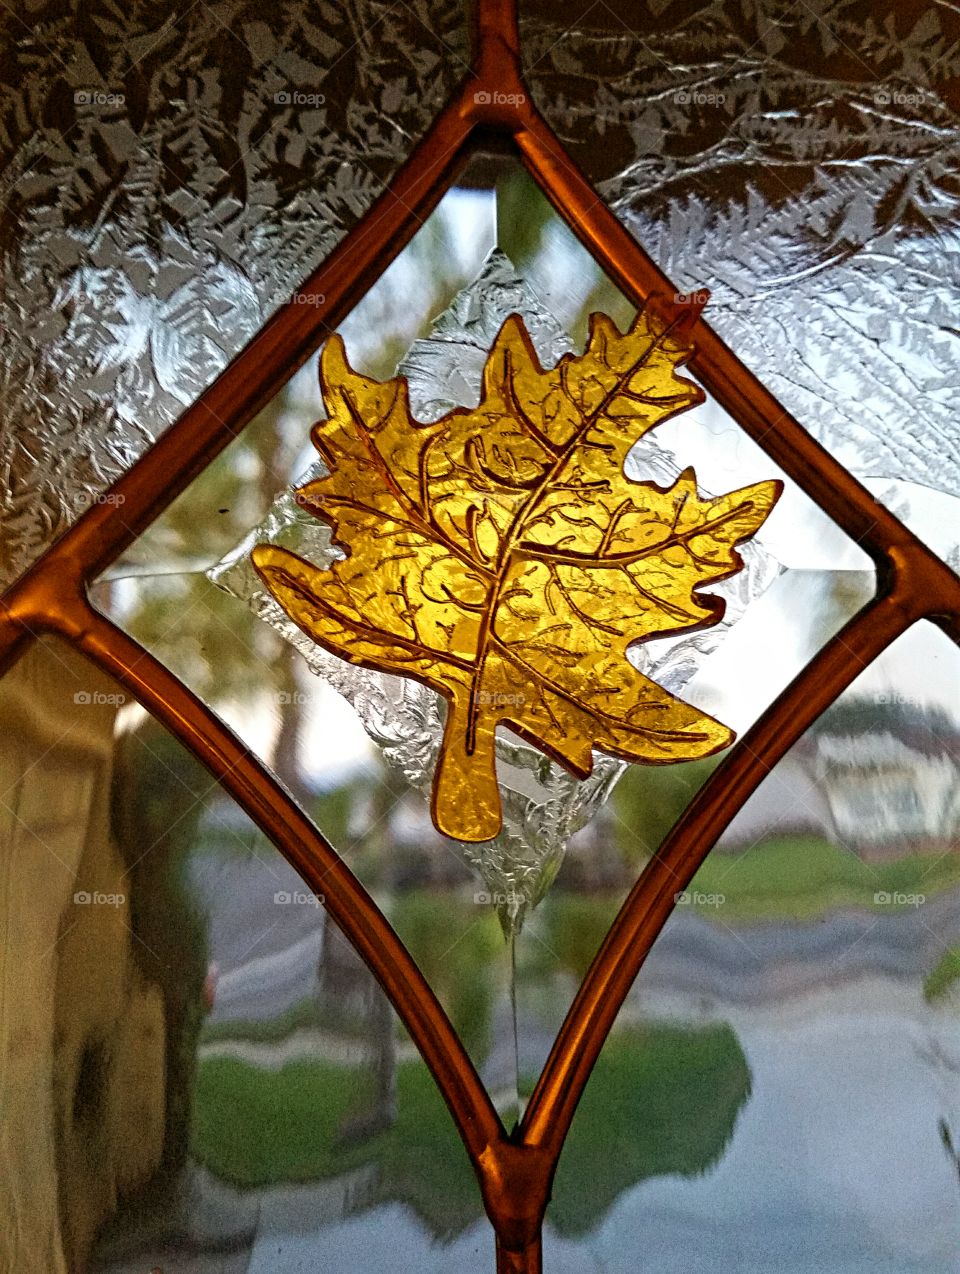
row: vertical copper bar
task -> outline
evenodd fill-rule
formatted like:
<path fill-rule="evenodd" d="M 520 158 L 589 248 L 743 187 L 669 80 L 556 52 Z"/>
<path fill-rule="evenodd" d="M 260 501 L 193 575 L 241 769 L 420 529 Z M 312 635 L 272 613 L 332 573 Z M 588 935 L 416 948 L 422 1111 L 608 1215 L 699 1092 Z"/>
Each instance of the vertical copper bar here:
<path fill-rule="evenodd" d="M 505 1248 L 498 1238 L 496 1251 L 497 1257 L 497 1274 L 542 1274 L 542 1237 L 538 1235 L 536 1240 L 522 1250 L 513 1250 Z"/>
<path fill-rule="evenodd" d="M 474 47 L 475 51 L 473 61 L 476 69 L 490 62 L 492 53 L 495 48 L 504 50 L 518 70 L 520 61 L 520 46 L 518 12 L 518 0 L 487 0 L 473 5 L 472 19 Z"/>

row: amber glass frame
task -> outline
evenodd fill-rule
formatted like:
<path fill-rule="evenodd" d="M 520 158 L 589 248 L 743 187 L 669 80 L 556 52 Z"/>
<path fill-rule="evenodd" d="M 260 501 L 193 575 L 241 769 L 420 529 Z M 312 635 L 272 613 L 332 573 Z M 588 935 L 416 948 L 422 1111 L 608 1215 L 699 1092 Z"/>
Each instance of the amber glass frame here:
<path fill-rule="evenodd" d="M 894 640 L 917 621 L 927 618 L 960 644 L 960 579 L 802 428 L 701 319 L 692 330 L 696 353 L 688 365 L 707 391 L 808 495 L 871 556 L 877 571 L 877 594 L 812 660 L 729 753 L 697 795 L 641 874 L 600 947 L 561 1028 L 519 1127 L 509 1134 L 435 995 L 373 899 L 287 792 L 215 714 L 150 654 L 91 606 L 86 588 L 250 421 L 352 308 L 417 230 L 454 175 L 477 149 L 500 149 L 519 157 L 557 211 L 621 290 L 638 305 L 653 292 L 673 294 L 673 286 L 597 195 L 532 103 L 521 74 L 516 0 L 480 0 L 474 17 L 472 69 L 386 191 L 326 261 L 302 285 L 302 291 L 326 299 L 308 307 L 291 298 L 188 410 L 112 488 L 115 499 L 94 504 L 0 600 L 0 671 L 6 671 L 28 642 L 47 632 L 67 640 L 118 681 L 202 761 L 315 890 L 382 985 L 430 1069 L 466 1145 L 497 1240 L 499 1274 L 534 1274 L 541 1269 L 541 1227 L 557 1162 L 580 1096 L 625 996 L 673 907 L 717 838 L 768 772 L 826 707 Z"/>

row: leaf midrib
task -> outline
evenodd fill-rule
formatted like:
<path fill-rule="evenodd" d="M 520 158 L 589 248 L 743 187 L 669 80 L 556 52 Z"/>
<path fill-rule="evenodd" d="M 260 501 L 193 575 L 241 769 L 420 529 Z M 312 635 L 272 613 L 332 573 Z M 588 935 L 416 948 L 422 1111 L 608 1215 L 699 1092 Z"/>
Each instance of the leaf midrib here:
<path fill-rule="evenodd" d="M 479 712 L 478 697 L 491 637 L 503 587 L 510 569 L 516 546 L 515 541 L 524 523 L 582 441 L 583 437 L 604 413 L 623 388 L 659 347 L 675 325 L 671 323 L 617 379 L 591 413 L 587 415 L 555 457 L 535 491 L 531 493 L 515 513 L 508 526 L 496 562 L 496 571 L 490 603 L 484 613 L 478 634 L 475 669 L 471 682 L 468 700 L 465 739 L 465 750 L 469 755 L 475 748 L 477 719 Z M 569 401 L 577 406 L 561 372 L 560 379 L 561 388 Z M 605 355 L 608 344 L 605 338 L 603 349 Z"/>

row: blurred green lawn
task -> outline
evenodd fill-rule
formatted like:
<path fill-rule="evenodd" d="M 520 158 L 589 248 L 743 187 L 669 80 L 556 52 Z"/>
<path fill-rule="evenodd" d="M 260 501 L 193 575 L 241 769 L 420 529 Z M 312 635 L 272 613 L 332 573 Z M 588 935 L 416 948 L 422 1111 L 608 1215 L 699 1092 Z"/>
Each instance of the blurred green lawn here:
<path fill-rule="evenodd" d="M 332 1178 L 374 1164 L 375 1185 L 366 1205 L 400 1201 L 411 1207 L 440 1242 L 453 1238 L 482 1217 L 482 1205 L 474 1176 L 447 1109 L 423 1063 L 404 1061 L 397 1068 L 397 1119 L 387 1131 L 358 1145 L 337 1145 L 338 1128 L 372 1095 L 360 1070 L 316 1059 L 292 1061 L 276 1069 L 262 1069 L 233 1057 L 210 1057 L 200 1063 L 195 1095 L 192 1150 L 195 1157 L 219 1177 L 243 1188 Z M 750 1093 L 750 1072 L 733 1030 L 723 1025 L 696 1030 L 660 1025 L 625 1028 L 608 1040 L 581 1102 L 559 1165 L 549 1219 L 558 1231 L 574 1236 L 594 1227 L 624 1190 L 648 1177 L 670 1173 L 699 1174 L 717 1161 L 731 1137 L 738 1113 Z"/>

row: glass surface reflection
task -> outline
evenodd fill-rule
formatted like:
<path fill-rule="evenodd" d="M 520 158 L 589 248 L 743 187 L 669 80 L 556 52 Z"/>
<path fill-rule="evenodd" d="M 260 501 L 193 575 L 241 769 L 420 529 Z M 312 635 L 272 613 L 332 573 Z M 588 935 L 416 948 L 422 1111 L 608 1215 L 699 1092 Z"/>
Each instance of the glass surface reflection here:
<path fill-rule="evenodd" d="M 776 767 L 728 829 L 684 895 L 633 989 L 586 1092 L 558 1170 L 545 1257 L 550 1269 L 600 1268 L 625 1274 L 645 1251 L 658 1271 L 735 1270 L 741 1273 L 953 1274 L 960 1245 L 960 955 L 960 705 L 957 650 L 937 629 L 921 623 L 873 664 Z M 651 850 L 640 829 L 652 809 L 664 830 L 689 795 L 680 767 L 663 786 L 656 771 L 633 768 L 617 790 L 612 838 L 621 851 L 641 862 Z M 600 892 L 565 891 L 563 872 L 540 912 L 548 940 L 576 928 L 593 948 L 613 909 Z M 589 1154 L 592 1206 L 584 1207 L 584 1155 Z"/>
<path fill-rule="evenodd" d="M 368 1245 L 406 1243 L 411 1268 L 430 1268 L 449 1239 L 470 1231 L 476 1269 L 488 1268 L 492 1248 L 472 1170 L 433 1081 L 372 978 L 299 878 L 190 755 L 111 681 L 58 641 L 38 641 L 0 683 L 5 938 L 0 1006 L 0 1075 L 4 1168 L 0 1184 L 0 1268 L 23 1274 L 162 1270 L 166 1273 L 297 1269 L 298 1253 L 334 1245 L 338 1268 L 367 1268 L 341 1261 L 352 1226 Z M 399 923 L 465 1032 L 487 1032 L 494 917 L 470 934 L 464 917 L 480 910 L 467 900 L 442 903 L 421 880 L 398 904 Z"/>
<path fill-rule="evenodd" d="M 546 986 L 535 972 L 558 944 L 539 928 L 515 935 L 555 877 L 570 833 L 602 805 L 620 772 L 620 763 L 598 755 L 590 782 L 577 783 L 524 748 L 499 758 L 507 835 L 477 851 L 437 835 L 426 805 L 442 724 L 434 695 L 407 678 L 399 695 L 379 679 L 325 654 L 270 605 L 248 559 L 255 540 L 281 544 L 321 563 L 329 549 L 328 532 L 287 494 L 275 495 L 317 460 L 306 438 L 322 407 L 313 362 L 151 527 L 96 587 L 93 600 L 209 703 L 294 793 L 368 887 L 376 891 L 414 956 L 444 974 L 448 949 L 470 961 L 472 942 L 487 942 L 490 1014 L 498 1029 L 474 1028 L 457 1016 L 469 1052 L 509 1122 L 527 1094 L 523 1077 L 539 1070 L 572 996 L 574 983 L 561 977 Z M 456 404 L 476 400 L 483 361 L 506 312 L 521 310 L 546 364 L 583 339 L 588 311 L 599 306 L 626 326 L 633 311 L 516 165 L 503 157 L 475 159 L 409 245 L 340 328 L 355 363 L 370 375 L 408 374 L 415 416 L 430 420 Z M 870 562 L 789 480 L 779 505 L 744 553 L 745 569 L 736 579 L 710 589 L 725 594 L 728 608 L 723 629 L 649 642 L 639 652 L 646 672 L 683 698 L 742 733 L 831 635 L 871 596 L 876 584 Z M 709 402 L 658 428 L 659 444 L 642 442 L 627 459 L 630 473 L 668 485 L 676 479 L 681 457 L 695 461 L 702 489 L 717 494 L 782 474 L 715 403 Z M 620 861 L 603 814 L 579 834 L 588 851 L 569 867 L 571 878 L 625 892 L 638 863 Z M 405 907 L 406 890 L 418 884 L 462 891 L 464 907 L 441 908 L 440 932 L 423 937 L 423 909 Z M 519 1030 L 520 1084 L 514 1071 L 514 1041 L 498 1032 L 511 1021 L 510 987 L 514 962 L 516 1012 L 530 1021 Z M 518 949 L 498 941 L 483 912 L 493 903 Z M 680 766 L 689 777 L 658 780 L 692 793 L 707 771 Z M 654 805 L 642 815 L 643 836 L 652 849 L 656 843 Z M 580 933 L 579 968 L 588 943 Z"/>
<path fill-rule="evenodd" d="M 468 1161 L 428 1074 L 367 974 L 298 878 L 191 758 L 117 688 L 59 643 L 38 642 L 0 685 L 6 835 L 3 1126 L 6 1170 L 0 1188 L 2 1267 L 121 1274 L 308 1269 L 485 1270 L 493 1253 Z M 949 1274 L 958 1248 L 957 1158 L 960 1141 L 960 853 L 956 780 L 960 759 L 955 650 L 932 628 L 920 624 L 878 661 L 771 774 L 704 865 L 653 952 L 590 1082 L 559 1169 L 547 1231 L 547 1268 L 635 1270 L 638 1251 L 656 1252 L 657 1268 Z M 313 796 L 315 816 L 349 840 L 392 920 L 439 992 L 494 1092 L 513 1072 L 513 1034 L 498 921 L 454 855 L 425 853 L 412 813 L 399 813 L 368 770 Z M 571 845 L 553 891 L 530 917 L 517 953 L 520 1070 L 531 1083 L 568 1001 L 629 883 L 707 772 L 703 764 L 631 769 L 601 816 Z"/>

